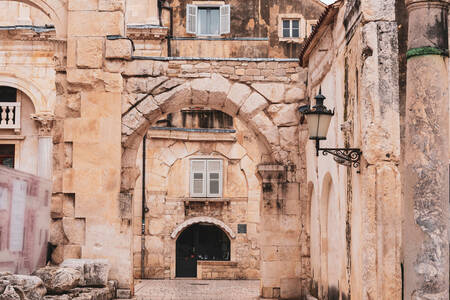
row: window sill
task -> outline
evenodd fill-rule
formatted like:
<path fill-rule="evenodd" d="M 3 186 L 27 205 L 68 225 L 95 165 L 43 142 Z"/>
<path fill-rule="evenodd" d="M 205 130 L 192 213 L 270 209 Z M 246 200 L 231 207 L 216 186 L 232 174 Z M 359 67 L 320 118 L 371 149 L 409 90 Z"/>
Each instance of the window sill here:
<path fill-rule="evenodd" d="M 152 127 L 148 132 L 147 137 L 155 139 L 169 139 L 189 141 L 197 142 L 198 141 L 213 141 L 236 142 L 236 134 L 235 130 L 219 129 L 196 129 L 174 128 L 164 128 Z"/>
<path fill-rule="evenodd" d="M 304 38 L 300 38 L 299 36 L 299 38 L 283 37 L 279 37 L 279 42 L 283 42 L 298 43 L 302 43 L 304 40 Z"/>
<path fill-rule="evenodd" d="M 175 202 L 182 201 L 186 203 L 193 202 L 233 202 L 242 201 L 246 201 L 249 199 L 246 197 L 235 197 L 215 198 L 210 198 L 190 197 L 168 197 L 167 196 L 166 201 L 173 201 Z"/>

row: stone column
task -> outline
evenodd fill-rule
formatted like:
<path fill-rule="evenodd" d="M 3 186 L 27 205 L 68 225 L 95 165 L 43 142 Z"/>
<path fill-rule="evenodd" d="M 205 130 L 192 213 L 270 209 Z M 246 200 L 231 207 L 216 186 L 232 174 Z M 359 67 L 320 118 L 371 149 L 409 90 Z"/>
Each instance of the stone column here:
<path fill-rule="evenodd" d="M 51 133 L 53 124 L 54 116 L 48 113 L 44 113 L 40 114 L 35 114 L 30 117 L 39 123 L 39 129 L 38 152 L 38 170 L 37 175 L 44 178 L 51 180 L 52 178 L 52 168 L 53 146 L 52 136 Z"/>
<path fill-rule="evenodd" d="M 448 237 L 449 193 L 449 171 L 448 167 L 449 137 L 448 111 L 449 107 L 447 60 L 448 53 L 447 0 L 405 0 L 409 16 L 408 48 L 407 55 L 407 77 L 405 153 L 403 184 L 404 194 L 404 217 L 402 238 L 404 267 L 404 299 L 449 299 L 449 241 Z"/>

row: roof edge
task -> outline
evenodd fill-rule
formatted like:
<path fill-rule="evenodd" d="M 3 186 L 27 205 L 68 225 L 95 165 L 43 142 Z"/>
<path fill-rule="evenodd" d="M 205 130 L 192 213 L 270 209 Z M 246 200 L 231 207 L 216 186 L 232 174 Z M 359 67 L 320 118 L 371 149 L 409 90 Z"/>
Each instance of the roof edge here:
<path fill-rule="evenodd" d="M 313 46 L 315 46 L 320 38 L 322 33 L 324 32 L 323 28 L 327 25 L 331 23 L 331 21 L 337 13 L 343 1 L 339 0 L 332 4 L 328 5 L 325 10 L 320 17 L 314 29 L 303 44 L 302 48 L 300 50 L 299 58 L 301 67 L 306 67 L 309 60 L 309 56 L 312 50 Z"/>

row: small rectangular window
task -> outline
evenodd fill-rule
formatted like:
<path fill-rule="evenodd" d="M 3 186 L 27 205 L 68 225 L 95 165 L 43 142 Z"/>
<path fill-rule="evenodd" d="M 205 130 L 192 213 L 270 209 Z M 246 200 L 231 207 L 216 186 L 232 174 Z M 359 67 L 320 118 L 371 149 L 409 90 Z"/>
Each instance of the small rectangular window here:
<path fill-rule="evenodd" d="M 213 197 L 217 198 L 222 196 L 222 160 L 218 159 L 192 159 L 191 162 L 191 187 L 190 191 L 191 197 Z"/>
<path fill-rule="evenodd" d="M 286 19 L 288 20 L 283 20 L 283 29 L 282 27 L 283 33 L 283 37 L 287 38 L 291 37 L 292 38 L 298 38 L 300 35 L 300 21 L 297 19 Z"/>

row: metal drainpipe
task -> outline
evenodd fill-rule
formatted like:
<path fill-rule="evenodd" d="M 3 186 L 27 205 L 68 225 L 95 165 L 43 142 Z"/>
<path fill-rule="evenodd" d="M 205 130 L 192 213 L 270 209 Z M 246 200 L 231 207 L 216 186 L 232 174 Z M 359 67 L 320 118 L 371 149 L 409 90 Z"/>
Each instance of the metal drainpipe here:
<path fill-rule="evenodd" d="M 169 11 L 170 16 L 170 20 L 169 35 L 167 38 L 167 47 L 168 55 L 166 56 L 171 57 L 172 55 L 171 44 L 171 40 L 173 36 L 173 8 L 169 6 L 162 6 L 161 8 Z M 161 21 L 161 14 L 160 16 L 160 23 Z"/>
<path fill-rule="evenodd" d="M 146 180 L 146 167 L 145 169 L 146 163 L 146 142 L 147 134 L 145 134 L 143 138 L 142 155 L 142 202 L 141 235 L 141 279 L 145 279 L 145 255 L 146 251 L 145 240 L 145 227 L 146 229 L 145 220 L 145 215 L 148 211 L 148 208 L 146 206 L 146 194 L 145 190 L 146 188 L 145 184 Z"/>

